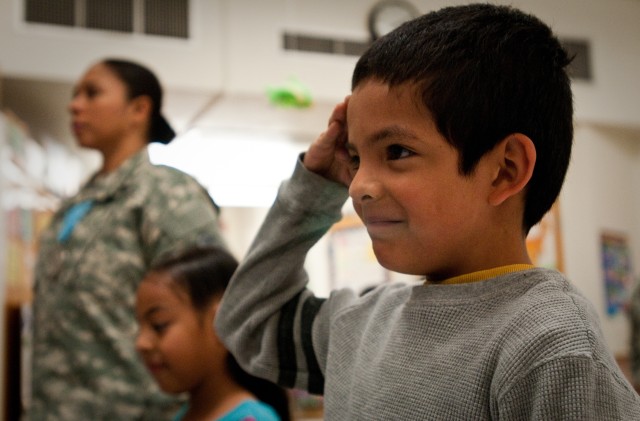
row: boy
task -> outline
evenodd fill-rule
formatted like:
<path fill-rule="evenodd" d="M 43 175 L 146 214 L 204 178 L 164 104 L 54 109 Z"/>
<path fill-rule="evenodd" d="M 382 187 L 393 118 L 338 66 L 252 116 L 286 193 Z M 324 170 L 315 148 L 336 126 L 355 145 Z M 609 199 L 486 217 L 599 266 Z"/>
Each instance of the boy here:
<path fill-rule="evenodd" d="M 572 94 L 565 69 L 570 60 L 548 27 L 537 19 L 509 7 L 481 4 L 446 8 L 415 19 L 375 42 L 359 60 L 353 74 L 352 95 L 335 109 L 327 129 L 300 160 L 291 179 L 285 182 L 253 245 L 227 291 L 215 323 L 231 351 L 249 371 L 289 387 L 305 388 L 325 396 L 325 420 L 335 420 L 640 419 L 640 399 L 623 377 L 605 343 L 592 305 L 558 272 L 532 266 L 525 247 L 525 235 L 550 207 L 559 194 L 569 161 L 572 139 Z M 335 290 L 327 300 L 314 297 L 305 287 L 304 257 L 309 248 L 338 220 L 347 191 L 370 236 L 377 259 L 389 270 L 426 276 L 424 286 L 385 285 L 359 298 L 352 290 Z"/>

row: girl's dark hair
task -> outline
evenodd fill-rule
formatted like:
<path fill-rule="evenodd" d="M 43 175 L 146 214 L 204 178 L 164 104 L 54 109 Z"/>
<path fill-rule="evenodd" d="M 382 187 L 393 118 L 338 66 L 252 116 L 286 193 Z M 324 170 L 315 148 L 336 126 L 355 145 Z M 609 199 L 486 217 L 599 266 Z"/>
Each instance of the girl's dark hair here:
<path fill-rule="evenodd" d="M 126 60 L 108 58 L 101 62 L 111 69 L 116 75 L 127 87 L 129 100 L 141 96 L 147 96 L 151 99 L 153 106 L 150 119 L 149 136 L 149 142 L 155 142 L 166 144 L 172 141 L 176 134 L 167 121 L 163 116 L 161 112 L 162 104 L 162 88 L 157 78 L 154 73 L 143 65 Z"/>
<path fill-rule="evenodd" d="M 164 260 L 150 269 L 151 272 L 164 272 L 169 274 L 175 284 L 189 295 L 192 305 L 198 310 L 203 310 L 215 299 L 221 297 L 238 265 L 237 260 L 226 250 L 220 247 L 211 246 L 193 248 Z M 232 355 L 228 352 L 227 367 L 233 378 L 238 384 L 252 393 L 259 400 L 271 406 L 278 414 L 282 421 L 291 421 L 289 399 L 286 390 L 271 382 L 251 375 L 243 370 Z"/>
<path fill-rule="evenodd" d="M 282 421 L 291 421 L 290 404 L 288 394 L 286 390 L 267 380 L 253 376 L 242 369 L 230 352 L 227 356 L 227 366 L 235 381 L 241 386 L 245 388 L 255 395 L 257 399 L 270 405 L 278 414 Z"/>

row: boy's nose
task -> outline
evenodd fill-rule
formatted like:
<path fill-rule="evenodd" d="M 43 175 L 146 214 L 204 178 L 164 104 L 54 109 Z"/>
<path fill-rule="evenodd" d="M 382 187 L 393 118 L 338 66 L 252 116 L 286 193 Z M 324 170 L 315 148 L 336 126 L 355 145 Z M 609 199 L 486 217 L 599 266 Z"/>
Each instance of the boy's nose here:
<path fill-rule="evenodd" d="M 360 202 L 370 200 L 375 200 L 380 198 L 382 190 L 382 186 L 377 175 L 369 171 L 367 171 L 361 166 L 355 174 L 349 186 L 349 194 L 353 201 Z"/>

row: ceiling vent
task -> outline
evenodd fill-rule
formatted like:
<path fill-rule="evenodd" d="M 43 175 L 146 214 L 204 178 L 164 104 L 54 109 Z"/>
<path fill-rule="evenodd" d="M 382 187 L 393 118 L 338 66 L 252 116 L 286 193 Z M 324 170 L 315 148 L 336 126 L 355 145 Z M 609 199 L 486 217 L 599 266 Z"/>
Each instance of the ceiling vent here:
<path fill-rule="evenodd" d="M 326 37 L 322 37 L 310 35 L 285 32 L 283 35 L 283 48 L 286 50 L 292 50 L 304 52 L 331 54 L 336 54 L 352 56 L 360 56 L 366 49 L 370 43 L 369 41 L 363 41 L 348 39 L 337 39 Z"/>
<path fill-rule="evenodd" d="M 24 0 L 25 21 L 32 23 L 46 24 L 130 33 L 135 33 L 183 38 L 189 38 L 188 12 L 190 0 L 57 0 Z"/>
<path fill-rule="evenodd" d="M 284 32 L 282 36 L 283 47 L 285 50 L 305 52 L 309 53 L 332 54 L 354 56 L 360 56 L 366 49 L 370 45 L 370 41 L 362 41 L 318 36 L 288 32 Z M 568 53 L 573 59 L 568 69 L 569 74 L 572 79 L 586 81 L 592 81 L 590 49 L 589 41 L 572 39 L 560 39 L 561 43 Z"/>
<path fill-rule="evenodd" d="M 561 39 L 560 41 L 570 57 L 574 57 L 569 66 L 569 74 L 573 79 L 587 81 L 592 81 L 592 72 L 590 48 L 589 42 L 584 40 L 568 39 Z"/>

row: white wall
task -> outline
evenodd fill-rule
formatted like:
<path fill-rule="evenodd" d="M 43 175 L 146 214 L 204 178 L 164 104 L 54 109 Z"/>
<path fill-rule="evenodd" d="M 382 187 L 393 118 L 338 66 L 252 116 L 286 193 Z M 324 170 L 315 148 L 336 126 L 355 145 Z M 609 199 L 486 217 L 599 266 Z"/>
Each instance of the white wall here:
<path fill-rule="evenodd" d="M 311 88 L 317 98 L 336 101 L 344 97 L 350 90 L 350 79 L 356 57 L 316 54 L 286 51 L 282 49 L 282 34 L 285 30 L 313 35 L 339 37 L 360 40 L 367 40 L 365 21 L 367 8 L 375 2 L 371 0 L 350 1 L 272 0 L 259 2 L 254 0 L 227 0 L 228 18 L 228 39 L 227 58 L 230 70 L 227 74 L 227 85 L 231 91 L 248 92 L 263 92 L 266 86 L 279 83 L 291 76 L 297 76 Z"/>
<path fill-rule="evenodd" d="M 279 83 L 294 74 L 307 84 L 318 99 L 340 100 L 349 90 L 351 72 L 356 58 L 286 51 L 282 49 L 282 34 L 285 30 L 326 36 L 367 40 L 366 14 L 376 0 L 343 1 L 337 0 L 191 0 L 193 38 L 187 41 L 159 37 L 122 34 L 37 25 L 27 25 L 21 21 L 21 0 L 5 0 L 0 3 L 0 66 L 7 75 L 18 75 L 57 80 L 73 80 L 86 68 L 88 63 L 108 55 L 124 55 L 136 58 L 151 65 L 169 87 L 202 90 L 263 94 L 267 86 Z M 640 72 L 640 2 L 636 0 L 501 0 L 496 3 L 512 4 L 537 15 L 551 24 L 559 36 L 590 40 L 592 47 L 594 81 L 590 83 L 576 83 L 575 90 L 578 119 L 617 125 L 640 125 L 640 83 L 632 83 Z M 411 0 L 423 12 L 463 1 Z"/>
<path fill-rule="evenodd" d="M 1 0 L 0 5 L 0 66 L 5 74 L 60 81 L 72 81 L 93 62 L 106 56 L 129 57 L 145 62 L 156 70 L 160 79 L 171 86 L 215 91 L 222 87 L 222 72 L 223 64 L 220 59 L 224 38 L 222 33 L 223 23 L 220 1 L 194 0 L 190 1 L 192 37 L 188 40 L 174 39 L 167 37 L 136 35 L 94 30 L 87 30 L 51 25 L 25 24 L 22 18 L 24 0 Z"/>
<path fill-rule="evenodd" d="M 351 73 L 355 58 L 282 51 L 280 37 L 283 30 L 321 35 L 365 40 L 368 35 L 366 31 L 366 15 L 375 0 L 346 1 L 340 0 L 272 0 L 259 2 L 254 0 L 227 0 L 227 46 L 225 52 L 229 69 L 226 73 L 226 86 L 230 91 L 261 92 L 269 84 L 276 83 L 292 74 L 300 76 L 320 99 L 340 100 L 349 90 Z M 507 1 L 501 0 L 494 3 L 512 4 L 537 15 L 550 24 L 561 37 L 583 39 L 591 41 L 594 81 L 587 83 L 576 83 L 575 90 L 577 119 L 623 125 L 640 125 L 640 83 L 631 83 L 640 73 L 640 2 L 633 0 L 523 0 Z M 422 12 L 463 1 L 412 0 Z"/>
<path fill-rule="evenodd" d="M 640 123 L 640 84 L 635 81 L 640 72 L 640 30 L 638 24 L 640 20 L 640 2 L 633 0 L 534 0 L 517 0 L 510 2 L 501 2 L 515 5 L 533 13 L 550 24 L 560 37 L 584 39 L 590 41 L 593 67 L 593 81 L 587 83 L 579 82 L 574 85 L 574 92 L 576 108 L 576 117 L 578 121 L 589 121 L 624 126 L 629 125 L 638 127 Z"/>
<path fill-rule="evenodd" d="M 603 322 L 604 333 L 615 354 L 625 354 L 628 348 L 629 325 L 625 313 L 620 313 L 612 317 L 606 314 L 606 299 L 601 262 L 600 235 L 604 232 L 620 233 L 628 237 L 630 249 L 635 258 L 633 264 L 636 275 L 639 269 L 640 231 L 638 227 L 640 188 L 638 181 L 638 170 L 640 166 L 640 131 L 624 131 L 584 124 L 577 124 L 572 161 L 560 201 L 562 231 L 564 246 L 565 270 L 569 277 L 587 296 L 595 305 Z"/>

